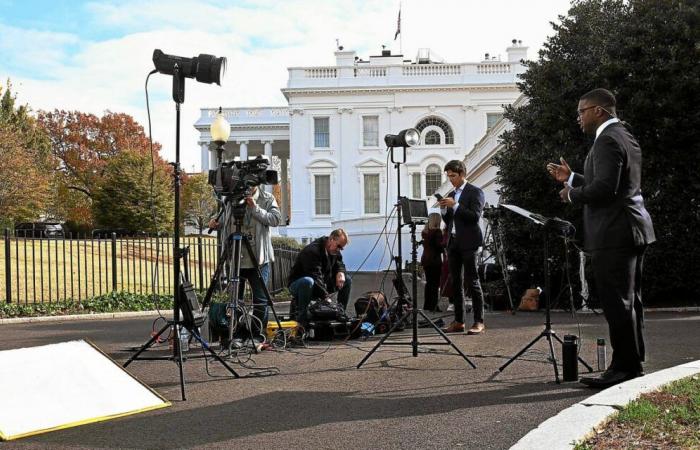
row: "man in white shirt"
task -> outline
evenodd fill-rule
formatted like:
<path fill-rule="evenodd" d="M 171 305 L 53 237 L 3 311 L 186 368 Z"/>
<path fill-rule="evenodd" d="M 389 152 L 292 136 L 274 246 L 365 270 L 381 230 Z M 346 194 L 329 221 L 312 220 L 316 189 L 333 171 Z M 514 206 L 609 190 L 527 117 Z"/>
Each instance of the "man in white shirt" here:
<path fill-rule="evenodd" d="M 466 168 L 463 162 L 458 160 L 451 160 L 446 164 L 444 169 L 454 189 L 451 193 L 439 201 L 443 218 L 450 234 L 447 246 L 447 254 L 453 294 L 451 299 L 454 305 L 455 320 L 442 331 L 449 332 L 461 332 L 465 330 L 464 308 L 463 273 L 472 299 L 472 305 L 474 320 L 472 327 L 468 330 L 468 334 L 481 334 L 484 330 L 484 316 L 483 293 L 478 276 L 477 265 L 477 252 L 479 247 L 483 245 L 483 236 L 479 223 L 485 202 L 484 194 L 481 189 L 466 182 Z"/>

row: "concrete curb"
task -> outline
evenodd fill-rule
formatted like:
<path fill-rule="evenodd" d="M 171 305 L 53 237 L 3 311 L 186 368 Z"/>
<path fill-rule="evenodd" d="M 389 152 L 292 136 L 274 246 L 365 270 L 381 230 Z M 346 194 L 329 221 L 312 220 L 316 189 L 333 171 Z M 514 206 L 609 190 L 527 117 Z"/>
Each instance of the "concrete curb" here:
<path fill-rule="evenodd" d="M 71 315 L 45 316 L 10 318 L 0 318 L 0 325 L 5 324 L 10 324 L 40 322 L 60 322 L 65 321 L 98 320 L 159 315 L 158 310 L 151 310 L 149 311 L 135 311 L 104 313 L 91 313 Z M 645 312 L 651 313 L 656 312 L 700 312 L 700 307 L 680 307 L 678 308 L 645 308 Z M 172 310 L 168 309 L 162 309 L 159 314 L 168 317 L 172 317 Z M 290 304 L 289 300 L 275 301 L 275 307 Z M 591 310 L 586 311 L 580 310 L 576 314 L 593 314 Z M 554 312 L 567 312 L 564 310 L 551 310 Z M 518 311 L 521 313 L 531 313 L 528 311 Z M 542 311 L 536 311 L 532 313 L 539 313 Z"/>
<path fill-rule="evenodd" d="M 569 449 L 574 448 L 574 443 L 586 438 L 599 426 L 603 424 L 614 413 L 644 393 L 656 390 L 673 381 L 700 373 L 700 360 L 691 362 L 655 372 L 639 378 L 633 379 L 601 391 L 582 401 L 562 411 L 555 416 L 541 423 L 538 427 L 527 434 L 514 445 L 510 450 L 539 450 L 545 447 L 550 450 Z"/>
<path fill-rule="evenodd" d="M 123 312 L 83 314 L 56 316 L 42 316 L 30 317 L 10 318 L 0 319 L 0 325 L 5 324 L 33 323 L 36 322 L 65 322 L 72 321 L 99 320 L 134 317 L 153 316 L 159 315 L 158 310 L 152 310 L 148 311 L 137 311 Z M 166 317 L 172 317 L 172 310 L 161 310 L 160 314 Z"/>
<path fill-rule="evenodd" d="M 173 310 L 171 309 L 164 309 L 160 311 L 155 310 L 143 311 L 134 311 L 103 313 L 92 313 L 69 315 L 45 316 L 10 318 L 0 318 L 0 325 L 7 324 L 15 324 L 41 322 L 63 322 L 72 321 L 95 320 L 100 320 L 124 318 L 135 317 L 154 316 L 161 315 L 171 319 Z M 274 302 L 276 307 L 287 305 L 291 302 L 287 300 Z"/>

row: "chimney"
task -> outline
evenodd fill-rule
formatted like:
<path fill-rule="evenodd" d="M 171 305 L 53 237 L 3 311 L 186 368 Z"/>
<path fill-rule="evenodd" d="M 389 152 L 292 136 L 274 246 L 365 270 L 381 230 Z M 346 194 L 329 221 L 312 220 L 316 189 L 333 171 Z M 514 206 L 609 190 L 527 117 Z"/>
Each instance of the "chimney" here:
<path fill-rule="evenodd" d="M 340 49 L 335 52 L 336 60 L 336 66 L 350 66 L 354 65 L 356 58 L 356 52 L 348 50 L 349 51 L 342 50 L 341 46 Z"/>
<path fill-rule="evenodd" d="M 511 41 L 512 45 L 506 49 L 508 57 L 508 62 L 518 62 L 522 60 L 527 60 L 527 53 L 528 47 L 522 45 L 522 41 L 520 40 L 514 39 Z"/>

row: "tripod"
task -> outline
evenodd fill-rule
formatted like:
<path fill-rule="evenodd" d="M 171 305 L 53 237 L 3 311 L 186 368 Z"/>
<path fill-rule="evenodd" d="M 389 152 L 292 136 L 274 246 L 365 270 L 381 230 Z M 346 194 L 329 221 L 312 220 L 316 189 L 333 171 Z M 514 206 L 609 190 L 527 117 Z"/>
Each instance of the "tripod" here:
<path fill-rule="evenodd" d="M 403 314 L 393 325 L 389 331 L 385 334 L 365 357 L 360 362 L 357 366 L 358 370 L 370 356 L 383 344 L 392 345 L 412 345 L 412 357 L 417 357 L 419 344 L 418 335 L 418 314 L 438 332 L 445 341 L 423 343 L 429 345 L 450 345 L 472 368 L 476 368 L 472 361 L 460 350 L 454 344 L 449 338 L 417 305 L 417 276 L 416 272 L 417 258 L 416 223 L 412 219 L 409 224 L 411 232 L 412 252 L 412 302 Z M 399 299 L 397 303 L 397 311 L 402 310 L 403 305 L 407 304 L 405 288 L 403 283 L 402 264 L 401 229 L 402 225 L 400 177 L 400 162 L 394 161 L 392 146 L 391 160 L 395 167 L 397 175 L 397 192 L 398 196 L 396 205 L 397 213 L 397 232 L 398 254 L 394 259 L 395 264 Z M 406 321 L 410 315 L 412 319 L 412 337 L 411 342 L 385 342 L 393 332 Z M 404 148 L 404 162 L 405 160 L 405 146 Z"/>
<path fill-rule="evenodd" d="M 278 325 L 278 330 L 282 330 L 281 322 L 275 311 L 271 295 L 263 279 L 259 263 L 252 249 L 248 236 L 241 231 L 243 222 L 246 212 L 245 205 L 234 204 L 227 198 L 225 208 L 231 208 L 234 221 L 234 231 L 226 237 L 220 257 L 201 306 L 202 312 L 209 305 L 212 296 L 221 279 L 221 275 L 226 265 L 229 264 L 227 277 L 228 282 L 227 289 L 229 293 L 229 301 L 226 312 L 230 311 L 230 319 L 228 325 L 228 341 L 230 354 L 235 329 L 239 321 L 236 317 L 239 305 L 243 303 L 239 296 L 242 285 L 240 272 L 242 249 L 244 245 L 248 256 L 252 263 L 256 280 L 263 289 L 267 302 L 266 306 L 269 306 Z M 252 318 L 242 309 L 243 313 L 241 318 L 245 320 L 246 326 L 249 332 L 249 338 L 256 352 L 257 350 L 253 337 L 253 329 Z M 264 333 L 262 320 L 260 320 L 261 333 Z M 230 214 L 226 214 L 224 218 L 229 219 Z M 257 307 L 253 299 L 253 308 Z"/>
<path fill-rule="evenodd" d="M 180 157 L 180 133 L 181 105 L 184 101 L 185 76 L 176 62 L 173 69 L 173 77 L 172 94 L 176 109 L 175 161 L 172 165 L 174 182 L 174 231 L 173 254 L 174 288 L 173 319 L 167 321 L 163 327 L 145 343 L 124 363 L 123 367 L 127 367 L 133 360 L 166 360 L 175 361 L 178 365 L 182 399 L 186 401 L 183 363 L 187 359 L 183 356 L 179 338 L 181 330 L 183 327 L 218 361 L 235 377 L 240 377 L 220 356 L 213 351 L 201 336 L 197 326 L 192 322 L 182 320 L 180 316 L 183 294 L 182 290 L 183 282 L 180 266 L 180 259 L 184 257 L 180 244 L 180 188 L 181 180 Z M 139 355 L 149 348 L 169 329 L 173 330 L 175 334 L 173 341 L 173 354 L 169 356 L 151 357 L 139 357 Z M 206 354 L 197 356 L 206 358 Z"/>
<path fill-rule="evenodd" d="M 546 298 L 545 307 L 545 328 L 538 336 L 523 348 L 514 356 L 498 369 L 500 373 L 509 365 L 517 359 L 543 337 L 547 339 L 549 346 L 551 358 L 554 370 L 556 383 L 560 383 L 558 366 L 553 344 L 552 338 L 556 339 L 559 343 L 563 345 L 563 341 L 557 336 L 551 325 L 550 297 L 551 293 L 550 288 L 549 261 L 549 235 L 558 230 L 561 220 L 557 219 L 548 219 L 513 205 L 504 205 L 502 206 L 528 218 L 533 222 L 543 227 L 544 271 L 544 277 Z M 592 367 L 587 364 L 579 355 L 577 358 L 591 373 L 593 371 Z"/>
<path fill-rule="evenodd" d="M 510 288 L 510 276 L 508 272 L 507 263 L 505 256 L 503 241 L 496 208 L 490 208 L 484 211 L 490 211 L 489 217 L 484 213 L 484 217 L 486 220 L 485 242 L 490 242 L 489 250 L 489 256 L 484 259 L 484 253 L 487 249 L 486 245 L 482 248 L 480 265 L 483 265 L 483 275 L 484 281 L 486 281 L 487 271 L 487 261 L 493 257 L 496 265 L 500 266 L 502 275 L 512 314 L 516 314 L 516 310 Z"/>

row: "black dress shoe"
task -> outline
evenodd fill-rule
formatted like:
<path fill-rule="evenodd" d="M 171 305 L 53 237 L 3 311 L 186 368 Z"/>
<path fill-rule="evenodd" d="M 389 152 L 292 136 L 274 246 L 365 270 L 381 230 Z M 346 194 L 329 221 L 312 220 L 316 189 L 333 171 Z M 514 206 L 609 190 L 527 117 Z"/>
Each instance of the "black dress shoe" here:
<path fill-rule="evenodd" d="M 582 377 L 580 380 L 581 383 L 589 387 L 596 388 L 607 388 L 639 376 L 637 372 L 629 372 L 612 369 L 608 369 L 598 377 L 594 378 L 586 377 Z"/>

